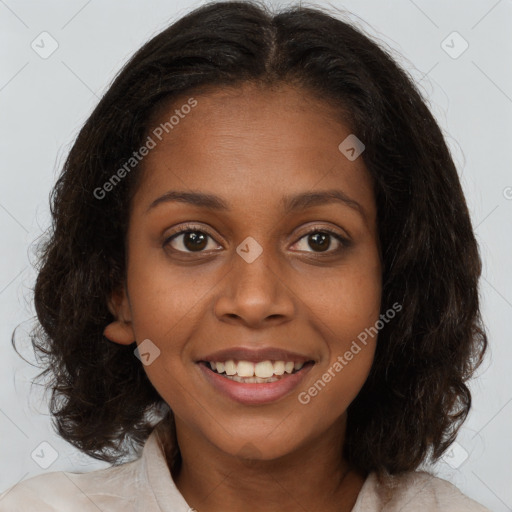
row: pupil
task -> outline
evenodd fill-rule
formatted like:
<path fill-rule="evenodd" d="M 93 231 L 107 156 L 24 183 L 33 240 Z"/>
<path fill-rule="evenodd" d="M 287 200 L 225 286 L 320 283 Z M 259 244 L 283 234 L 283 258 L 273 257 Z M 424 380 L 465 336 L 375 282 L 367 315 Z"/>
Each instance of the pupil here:
<path fill-rule="evenodd" d="M 311 248 L 315 249 L 316 248 L 312 245 L 311 241 L 313 241 L 313 244 L 317 244 L 317 248 L 321 251 L 325 251 L 329 248 L 330 242 L 329 237 L 330 235 L 326 233 L 315 233 L 309 236 L 309 244 Z"/>
<path fill-rule="evenodd" d="M 189 231 L 184 234 L 184 244 L 188 250 L 192 250 L 203 249 L 207 244 L 206 235 L 203 233 L 193 231 Z"/>

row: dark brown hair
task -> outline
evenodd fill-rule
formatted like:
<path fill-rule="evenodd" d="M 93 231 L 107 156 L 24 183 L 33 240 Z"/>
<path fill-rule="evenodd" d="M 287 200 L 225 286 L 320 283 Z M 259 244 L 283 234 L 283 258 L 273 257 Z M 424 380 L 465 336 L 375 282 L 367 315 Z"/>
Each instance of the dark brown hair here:
<path fill-rule="evenodd" d="M 147 42 L 122 69 L 81 130 L 67 158 L 51 197 L 52 226 L 39 251 L 39 271 L 35 288 L 35 305 L 39 324 L 32 333 L 32 343 L 44 370 L 39 376 L 50 376 L 47 388 L 52 390 L 50 408 L 58 434 L 85 453 L 115 464 L 127 453 L 125 441 L 140 447 L 155 424 L 148 417 L 166 405 L 148 379 L 140 361 L 134 355 L 135 344 L 126 347 L 105 339 L 102 331 L 113 318 L 106 305 L 111 292 L 121 287 L 125 276 L 125 237 L 130 203 L 139 173 L 136 168 L 99 200 L 94 194 L 141 146 L 150 129 L 149 121 L 158 108 L 177 97 L 214 87 L 235 87 L 246 82 L 266 86 L 285 84 L 296 86 L 333 106 L 367 147 L 361 157 L 374 181 L 378 218 L 378 232 L 383 258 L 382 312 L 399 302 L 404 309 L 380 330 L 374 364 L 363 388 L 348 409 L 345 455 L 357 469 L 395 474 L 417 468 L 429 456 L 435 461 L 452 443 L 472 404 L 467 382 L 481 362 L 488 342 L 480 316 L 478 290 L 481 262 L 469 214 L 456 169 L 441 132 L 410 76 L 394 62 L 392 55 L 354 26 L 320 9 L 295 7 L 274 14 L 258 2 L 221 2 L 207 4 L 186 15 Z M 172 445 L 170 449 L 179 459 L 179 447 Z M 168 409 L 165 418 L 172 424 L 172 412 Z"/>

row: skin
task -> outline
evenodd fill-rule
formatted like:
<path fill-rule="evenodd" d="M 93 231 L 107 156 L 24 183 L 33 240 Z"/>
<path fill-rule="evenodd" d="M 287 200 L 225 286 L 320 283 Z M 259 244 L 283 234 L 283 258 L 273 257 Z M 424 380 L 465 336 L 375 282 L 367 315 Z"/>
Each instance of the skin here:
<path fill-rule="evenodd" d="M 144 171 L 132 202 L 127 240 L 127 274 L 124 289 L 113 294 L 109 305 L 117 320 L 105 328 L 105 336 L 121 345 L 150 339 L 161 353 L 145 370 L 151 382 L 174 412 L 183 465 L 174 482 L 190 506 L 201 512 L 232 512 L 246 509 L 249 502 L 253 511 L 351 511 L 366 476 L 353 470 L 340 455 L 344 440 L 347 407 L 354 400 L 368 376 L 375 355 L 375 337 L 306 405 L 299 403 L 298 393 L 309 388 L 344 354 L 360 333 L 379 319 L 382 271 L 376 221 L 376 207 L 371 178 L 361 157 L 350 162 L 337 147 L 352 131 L 335 116 L 331 107 L 303 91 L 287 86 L 271 89 L 245 85 L 233 90 L 224 88 L 194 95 L 199 104 L 143 159 Z M 198 357 L 218 350 L 241 345 L 251 347 L 278 347 L 304 354 L 317 361 L 300 386 L 278 401 L 261 405 L 242 405 L 217 392 L 206 380 L 195 361 Z M 363 214 L 341 202 L 325 203 L 285 215 L 280 200 L 286 195 L 337 188 L 360 204 Z M 163 202 L 148 211 L 150 203 L 170 190 L 198 191 L 221 196 L 232 209 L 226 213 L 179 202 Z M 330 228 L 351 242 L 347 247 L 333 239 L 324 253 L 305 232 L 312 227 Z M 183 234 L 165 245 L 165 241 L 188 221 L 209 234 L 199 253 Z M 255 239 L 264 251 L 249 265 L 235 250 L 248 235 Z M 166 121 L 190 96 L 185 96 L 157 113 L 150 127 Z"/>

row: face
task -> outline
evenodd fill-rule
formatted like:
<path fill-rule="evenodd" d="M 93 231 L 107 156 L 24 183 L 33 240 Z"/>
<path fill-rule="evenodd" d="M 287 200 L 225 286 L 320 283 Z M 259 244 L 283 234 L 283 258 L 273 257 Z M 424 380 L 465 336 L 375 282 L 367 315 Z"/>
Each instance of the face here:
<path fill-rule="evenodd" d="M 150 133 L 156 145 L 143 160 L 143 173 L 132 203 L 127 238 L 127 270 L 125 292 L 112 298 L 111 307 L 118 319 L 106 328 L 105 335 L 115 342 L 129 344 L 136 340 L 146 360 L 144 368 L 153 385 L 175 414 L 177 427 L 203 439 L 222 452 L 235 455 L 250 444 L 257 446 L 258 458 L 269 459 L 290 453 L 338 425 L 366 380 L 373 361 L 376 339 L 370 337 L 349 360 L 346 356 L 358 336 L 379 319 L 381 292 L 381 268 L 372 182 L 361 157 L 350 161 L 337 147 L 352 131 L 335 117 L 329 106 L 290 86 L 268 91 L 246 85 L 232 91 L 225 89 L 192 96 L 198 102 L 192 109 L 182 108 L 190 97 L 183 97 L 153 120 L 152 128 L 169 120 L 178 108 L 180 121 L 159 138 Z M 241 383 L 213 371 L 207 361 L 224 363 L 218 369 L 228 372 L 254 371 L 263 378 L 270 373 L 272 381 Z M 329 197 L 303 195 L 335 192 Z M 193 193 L 209 196 L 183 196 L 176 193 Z M 290 375 L 290 363 L 299 363 Z"/>

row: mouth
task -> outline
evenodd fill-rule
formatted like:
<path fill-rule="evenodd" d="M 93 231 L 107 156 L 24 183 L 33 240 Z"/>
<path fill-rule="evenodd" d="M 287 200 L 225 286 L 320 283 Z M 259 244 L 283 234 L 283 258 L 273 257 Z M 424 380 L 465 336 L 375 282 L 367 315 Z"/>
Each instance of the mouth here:
<path fill-rule="evenodd" d="M 301 360 L 271 359 L 257 360 L 239 359 L 231 359 L 212 361 L 202 359 L 197 361 L 197 365 L 207 384 L 220 395 L 245 406 L 252 406 L 269 404 L 285 398 L 305 380 L 306 376 L 315 364 L 315 361 L 305 358 Z"/>

